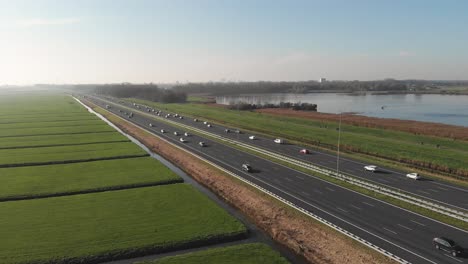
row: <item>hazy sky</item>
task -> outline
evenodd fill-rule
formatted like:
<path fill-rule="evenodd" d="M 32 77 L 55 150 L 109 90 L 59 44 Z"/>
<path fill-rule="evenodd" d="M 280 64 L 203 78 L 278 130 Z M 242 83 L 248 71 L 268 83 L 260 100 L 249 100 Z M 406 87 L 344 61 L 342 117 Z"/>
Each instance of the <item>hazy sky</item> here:
<path fill-rule="evenodd" d="M 385 0 L 300 1 L 286 0 L 211 0 L 124 1 L 112 0 L 29 0 L 0 0 L 0 84 L 140 82 L 153 82 L 241 80 L 307 80 L 325 77 L 329 79 L 362 80 L 387 78 L 450 79 L 468 79 L 468 1 L 460 0 Z"/>

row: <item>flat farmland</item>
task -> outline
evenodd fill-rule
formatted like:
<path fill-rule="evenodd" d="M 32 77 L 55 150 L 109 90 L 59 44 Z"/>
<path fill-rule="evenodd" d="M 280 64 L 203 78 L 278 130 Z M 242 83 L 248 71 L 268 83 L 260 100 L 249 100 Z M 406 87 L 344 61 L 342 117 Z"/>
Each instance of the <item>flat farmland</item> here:
<path fill-rule="evenodd" d="M 51 113 L 87 113 L 87 110 L 80 105 L 70 96 L 63 94 L 38 92 L 25 94 L 18 94 L 2 95 L 0 98 L 0 112 L 2 116 L 6 115 L 29 114 L 39 114 L 43 115 Z"/>
<path fill-rule="evenodd" d="M 24 136 L 41 135 L 47 135 L 70 134 L 88 133 L 105 132 L 110 132 L 116 130 L 104 123 L 101 124 L 85 126 L 54 127 L 27 128 L 4 129 L 0 130 L 0 137 Z"/>
<path fill-rule="evenodd" d="M 275 252 L 269 247 L 263 244 L 257 243 L 245 244 L 219 248 L 210 249 L 197 252 L 167 257 L 162 258 L 154 261 L 138 262 L 135 264 L 201 264 L 199 263 L 208 264 L 216 264 L 220 263 L 227 264 L 284 264 L 289 263 L 286 259 L 282 258 L 279 253 Z"/>
<path fill-rule="evenodd" d="M 9 129 L 19 129 L 24 128 L 22 129 L 40 128 L 49 127 L 47 128 L 58 127 L 64 127 L 83 126 L 102 125 L 103 123 L 101 120 L 97 119 L 91 119 L 87 120 L 82 120 L 60 121 L 38 122 L 36 121 L 32 122 L 10 123 L 6 123 L 0 124 L 0 130 Z"/>
<path fill-rule="evenodd" d="M 131 256 L 151 253 L 186 247 L 192 244 L 212 242 L 236 238 L 246 234 L 246 228 L 229 214 L 191 186 L 183 184 L 168 185 L 80 195 L 0 203 L 0 234 L 2 238 L 0 245 L 0 258 L 3 263 L 85 263 L 103 261 Z"/>
<path fill-rule="evenodd" d="M 68 146 L 61 146 L 34 148 L 4 149 L 0 149 L 0 167 L 9 167 L 33 165 L 65 163 L 85 161 L 107 159 L 129 157 L 147 156 L 147 153 L 132 142 L 120 142 L 116 143 L 104 143 L 80 145 Z"/>
<path fill-rule="evenodd" d="M 47 146 L 60 146 L 71 145 L 90 144 L 95 143 L 118 142 L 127 142 L 131 141 L 121 134 L 117 132 L 105 132 L 101 133 L 72 134 L 56 135 L 37 135 L 31 136 L 9 137 L 0 137 L 0 149 L 13 148 L 38 147 Z"/>
<path fill-rule="evenodd" d="M 125 188 L 134 188 L 140 186 L 148 186 L 173 183 L 182 182 L 182 179 L 169 169 L 160 163 L 149 157 L 112 160 L 98 161 L 83 163 L 64 164 L 43 166 L 22 167 L 10 168 L 0 168 L 0 201 L 14 200 L 59 195 L 73 194 Z"/>

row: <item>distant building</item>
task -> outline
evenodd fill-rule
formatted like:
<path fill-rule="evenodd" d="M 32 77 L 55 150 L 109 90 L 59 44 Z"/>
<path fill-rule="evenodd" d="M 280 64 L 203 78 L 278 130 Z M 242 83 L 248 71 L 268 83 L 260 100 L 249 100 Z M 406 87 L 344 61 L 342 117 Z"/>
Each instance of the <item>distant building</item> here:
<path fill-rule="evenodd" d="M 325 83 L 327 81 L 326 78 L 320 78 L 319 81 L 319 83 Z"/>

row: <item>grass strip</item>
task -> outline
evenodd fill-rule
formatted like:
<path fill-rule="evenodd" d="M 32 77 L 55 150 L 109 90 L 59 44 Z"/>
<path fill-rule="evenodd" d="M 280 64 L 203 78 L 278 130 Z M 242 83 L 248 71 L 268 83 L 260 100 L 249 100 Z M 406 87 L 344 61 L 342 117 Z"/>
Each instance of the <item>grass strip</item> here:
<path fill-rule="evenodd" d="M 75 194 L 136 187 L 182 182 L 183 180 L 162 164 L 150 157 L 100 161 L 91 162 L 30 167 L 4 168 L 0 168 L 0 201 L 14 200 L 56 196 L 70 194 Z"/>
<path fill-rule="evenodd" d="M 246 234 L 246 228 L 229 214 L 191 186 L 183 184 L 170 185 L 52 198 L 0 203 L 0 217 L 2 241 L 0 248 L 0 259 L 6 263 L 95 263 L 117 259 L 167 251 L 208 244 L 237 238 Z"/>
<path fill-rule="evenodd" d="M 0 149 L 15 148 L 33 147 L 56 146 L 76 145 L 85 144 L 95 143 L 114 142 L 120 142 L 131 141 L 119 133 L 114 131 L 114 132 L 93 133 L 77 134 L 53 135 L 44 135 L 32 136 L 14 137 L 0 138 Z"/>
<path fill-rule="evenodd" d="M 147 156 L 147 153 L 132 142 L 121 142 L 117 143 L 105 143 L 69 146 L 48 147 L 34 148 L 8 149 L 0 149 L 0 167 L 30 166 L 44 164 L 44 165 L 51 164 L 69 163 L 76 162 L 129 157 Z"/>
<path fill-rule="evenodd" d="M 43 135 L 66 134 L 90 133 L 97 132 L 106 132 L 115 131 L 113 128 L 104 123 L 98 125 L 82 126 L 60 127 L 50 127 L 34 128 L 30 128 L 8 129 L 0 130 L 0 138 L 3 137 L 32 136 L 37 135 Z"/>
<path fill-rule="evenodd" d="M 153 261 L 137 262 L 137 264 L 198 264 L 202 263 L 207 264 L 216 264 L 220 263 L 229 264 L 285 264 L 289 262 L 265 244 L 257 243 L 253 243 L 249 244 L 246 244 L 210 249 L 192 253 L 166 257 Z"/>

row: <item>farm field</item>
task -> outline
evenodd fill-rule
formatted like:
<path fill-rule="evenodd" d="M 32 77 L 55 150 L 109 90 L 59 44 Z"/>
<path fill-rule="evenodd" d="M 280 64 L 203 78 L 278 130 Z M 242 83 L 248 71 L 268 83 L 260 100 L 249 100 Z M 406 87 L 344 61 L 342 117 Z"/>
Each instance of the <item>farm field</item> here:
<path fill-rule="evenodd" d="M 14 123 L 0 124 L 0 130 L 9 129 L 17 129 L 24 128 L 22 129 L 41 128 L 64 127 L 83 126 L 101 125 L 104 123 L 100 120 L 90 119 L 88 120 L 69 121 L 47 122 L 32 122 Z"/>
<path fill-rule="evenodd" d="M 56 165 L 23 167 L 9 168 L 0 168 L 0 201 L 56 195 L 114 189 L 182 182 L 182 179 L 173 172 L 163 165 L 150 157 L 98 161 L 83 163 L 62 164 Z"/>
<path fill-rule="evenodd" d="M 82 161 L 128 157 L 132 157 L 147 156 L 147 153 L 132 142 L 119 142 L 117 143 L 104 143 L 69 146 L 63 146 L 32 148 L 8 149 L 0 149 L 0 167 L 18 166 L 46 164 L 63 163 Z"/>
<path fill-rule="evenodd" d="M 105 132 L 101 133 L 72 134 L 56 135 L 36 135 L 32 136 L 10 137 L 0 137 L 0 149 L 11 148 L 36 147 L 43 146 L 55 146 L 70 145 L 89 144 L 94 143 L 117 142 L 127 142 L 131 141 L 124 136 L 117 132 Z"/>
<path fill-rule="evenodd" d="M 26 128 L 4 129 L 0 130 L 0 137 L 24 136 L 41 135 L 47 135 L 70 134 L 91 133 L 104 132 L 108 132 L 115 131 L 113 128 L 104 123 L 97 125 L 81 126 L 59 127 L 50 127 L 30 128 Z"/>
<path fill-rule="evenodd" d="M 468 174 L 468 164 L 463 161 L 468 160 L 468 141 L 455 141 L 445 138 L 417 135 L 410 133 L 373 128 L 360 127 L 342 124 L 341 142 L 342 148 L 351 151 L 363 153 L 373 156 L 382 157 L 436 169 L 443 172 L 455 173 L 463 176 Z M 281 117 L 249 111 L 235 111 L 223 108 L 191 103 L 185 104 L 163 104 L 134 99 L 127 100 L 153 106 L 158 109 L 204 118 L 235 127 L 298 141 L 304 144 L 319 145 L 334 149 L 338 138 L 337 123 L 310 120 L 294 117 Z"/>
<path fill-rule="evenodd" d="M 5 263 L 69 263 L 72 259 L 84 263 L 98 260 L 102 261 L 133 254 L 155 252 L 183 246 L 198 241 L 216 241 L 245 234 L 246 230 L 243 225 L 191 186 L 184 184 L 174 184 L 165 186 L 149 187 L 89 194 L 0 203 L 0 219 L 2 240 L 0 248 L 0 259 Z"/>
<path fill-rule="evenodd" d="M 96 263 L 182 249 L 186 249 L 241 239 L 249 236 L 246 227 L 221 207 L 190 185 L 183 183 L 183 179 L 113 128 L 88 111 L 71 97 L 52 93 L 32 93 L 19 96 L 9 95 L 0 98 L 0 234 L 4 242 L 0 242 L 0 263 L 38 264 L 43 263 Z M 273 251 L 267 247 L 264 251 L 256 251 L 268 259 Z"/>
<path fill-rule="evenodd" d="M 245 244 L 225 247 L 205 250 L 198 252 L 184 254 L 162 258 L 154 261 L 138 262 L 134 264 L 198 264 L 202 263 L 207 264 L 216 264 L 220 263 L 227 264 L 284 264 L 289 263 L 286 259 L 282 258 L 279 254 L 266 245 L 258 243 L 253 243 L 251 244 Z"/>

